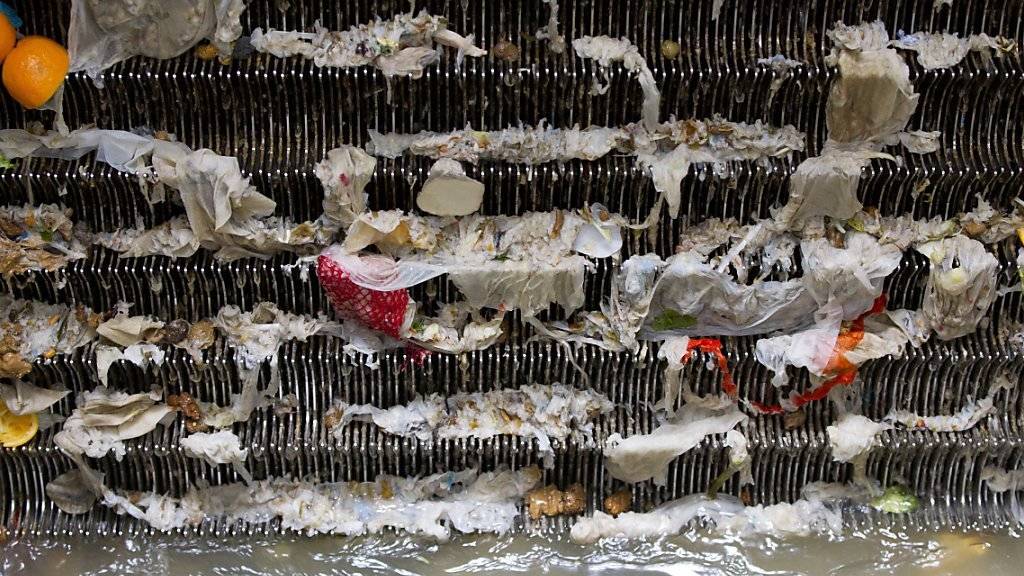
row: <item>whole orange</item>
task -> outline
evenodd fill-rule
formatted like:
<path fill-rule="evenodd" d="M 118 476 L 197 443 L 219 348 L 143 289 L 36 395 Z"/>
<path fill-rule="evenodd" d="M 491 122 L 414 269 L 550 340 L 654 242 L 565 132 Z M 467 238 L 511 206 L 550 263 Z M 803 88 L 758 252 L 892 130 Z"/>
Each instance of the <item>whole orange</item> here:
<path fill-rule="evenodd" d="M 12 51 L 15 46 L 16 40 L 16 33 L 15 29 L 4 14 L 0 13 L 0 62 L 2 62 L 8 54 Z"/>
<path fill-rule="evenodd" d="M 69 68 L 69 58 L 66 50 L 59 44 L 47 38 L 39 36 L 28 36 L 19 41 L 3 62 L 2 81 L 9 94 L 25 108 L 38 108 L 47 102 L 62 84 Z"/>

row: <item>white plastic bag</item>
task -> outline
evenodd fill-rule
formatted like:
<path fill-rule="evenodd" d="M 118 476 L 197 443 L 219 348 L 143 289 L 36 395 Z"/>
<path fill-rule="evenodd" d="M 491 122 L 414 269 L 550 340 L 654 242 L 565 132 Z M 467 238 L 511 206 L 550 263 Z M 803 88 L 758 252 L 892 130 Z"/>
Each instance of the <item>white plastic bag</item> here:
<path fill-rule="evenodd" d="M 241 34 L 240 15 L 244 7 L 242 0 L 73 0 L 68 38 L 68 44 L 71 61 L 70 72 L 84 71 L 96 82 L 104 69 L 136 55 L 164 59 L 178 56 L 205 38 L 211 38 L 223 57 L 230 54 L 231 45 Z"/>

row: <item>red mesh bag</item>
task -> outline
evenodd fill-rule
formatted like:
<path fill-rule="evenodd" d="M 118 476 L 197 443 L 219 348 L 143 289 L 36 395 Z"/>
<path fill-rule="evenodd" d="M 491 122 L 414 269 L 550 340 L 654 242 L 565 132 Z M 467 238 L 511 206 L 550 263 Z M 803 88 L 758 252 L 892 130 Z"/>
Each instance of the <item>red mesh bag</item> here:
<path fill-rule="evenodd" d="M 354 283 L 345 269 L 336 261 L 327 255 L 320 255 L 317 262 L 317 275 L 333 306 L 340 316 L 360 322 L 367 327 L 397 339 L 401 339 L 401 331 L 410 297 L 407 288 L 390 291 L 381 291 L 365 288 Z"/>

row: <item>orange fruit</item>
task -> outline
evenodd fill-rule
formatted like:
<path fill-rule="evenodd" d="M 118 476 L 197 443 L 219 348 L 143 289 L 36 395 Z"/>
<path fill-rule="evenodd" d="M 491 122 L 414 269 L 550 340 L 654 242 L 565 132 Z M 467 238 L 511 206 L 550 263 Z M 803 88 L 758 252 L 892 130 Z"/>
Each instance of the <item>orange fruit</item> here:
<path fill-rule="evenodd" d="M 12 51 L 15 46 L 16 40 L 16 33 L 15 29 L 4 14 L 0 13 L 0 62 L 2 62 L 8 54 Z"/>
<path fill-rule="evenodd" d="M 25 444 L 35 436 L 38 431 L 38 416 L 34 413 L 19 416 L 9 412 L 5 403 L 0 399 L 0 445 L 7 448 L 12 448 Z"/>
<path fill-rule="evenodd" d="M 3 63 L 2 80 L 9 94 L 25 108 L 38 108 L 47 102 L 62 84 L 69 68 L 69 58 L 65 48 L 50 39 L 39 36 L 30 36 L 22 39 L 7 56 Z"/>

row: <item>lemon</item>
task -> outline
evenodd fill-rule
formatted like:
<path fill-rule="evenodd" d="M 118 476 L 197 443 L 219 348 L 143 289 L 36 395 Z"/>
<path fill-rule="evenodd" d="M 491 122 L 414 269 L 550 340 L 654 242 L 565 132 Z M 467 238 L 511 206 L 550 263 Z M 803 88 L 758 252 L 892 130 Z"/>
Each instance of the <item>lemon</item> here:
<path fill-rule="evenodd" d="M 0 400 L 0 444 L 6 448 L 12 448 L 23 445 L 32 439 L 38 431 L 38 416 L 34 413 L 23 415 L 17 415 L 10 413 L 6 405 Z"/>

